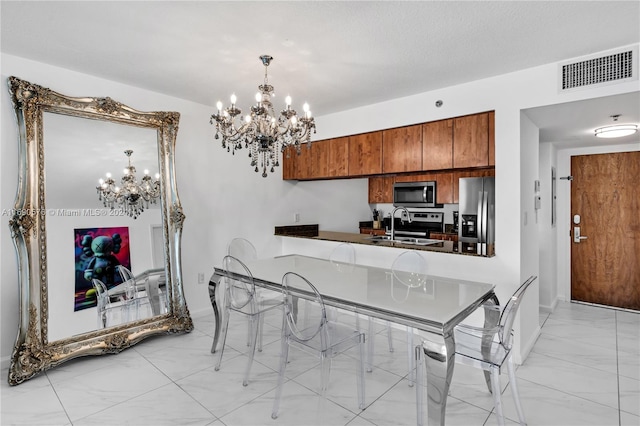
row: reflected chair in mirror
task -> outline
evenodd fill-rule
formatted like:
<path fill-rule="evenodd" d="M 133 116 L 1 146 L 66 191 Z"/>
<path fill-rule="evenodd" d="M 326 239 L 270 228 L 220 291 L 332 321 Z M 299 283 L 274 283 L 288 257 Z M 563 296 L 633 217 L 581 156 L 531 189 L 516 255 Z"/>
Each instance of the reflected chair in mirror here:
<path fill-rule="evenodd" d="M 122 280 L 125 290 L 126 301 L 128 305 L 128 320 L 137 320 L 146 316 L 141 316 L 140 311 L 141 305 L 150 305 L 150 301 L 143 285 L 138 285 L 136 278 L 129 269 L 121 265 L 117 265 L 116 268 Z"/>
<path fill-rule="evenodd" d="M 166 276 L 163 270 L 161 274 L 150 274 L 145 277 L 144 284 L 146 295 L 149 301 L 152 316 L 168 313 L 166 293 L 160 287 L 166 287 Z"/>
<path fill-rule="evenodd" d="M 397 256 L 392 265 L 391 279 L 408 289 L 422 287 L 425 285 L 427 278 L 427 262 L 419 252 L 413 250 L 411 251 L 406 251 Z M 410 387 L 414 385 L 416 371 L 415 364 L 414 329 L 411 327 L 407 327 L 407 334 L 408 384 Z"/>
<path fill-rule="evenodd" d="M 249 278 L 243 279 L 234 279 L 227 276 L 224 280 L 225 301 L 223 310 L 222 335 L 215 370 L 219 371 L 224 351 L 231 312 L 241 314 L 248 318 L 250 326 L 250 348 L 248 354 L 248 361 L 243 380 L 243 386 L 247 386 L 257 344 L 261 318 L 266 312 L 275 309 L 282 309 L 284 301 L 281 296 L 277 305 L 272 299 L 264 301 L 256 291 L 256 286 L 252 275 L 248 267 L 240 260 L 232 256 L 226 255 L 223 260 L 223 267 L 228 274 L 238 274 Z"/>
<path fill-rule="evenodd" d="M 105 328 L 122 323 L 123 317 L 126 312 L 126 305 L 122 302 L 112 302 L 108 293 L 108 290 L 105 284 L 99 279 L 92 279 L 92 284 L 96 292 L 97 310 L 97 323 L 99 329 Z"/>
<path fill-rule="evenodd" d="M 325 305 L 322 297 L 314 286 L 305 278 L 293 272 L 288 272 L 283 276 L 282 287 L 285 301 L 284 310 L 285 319 L 282 333 L 280 367 L 272 414 L 273 419 L 277 419 L 285 377 L 285 372 L 289 359 L 289 348 L 293 347 L 314 355 L 320 357 L 321 377 L 321 402 L 325 401 L 329 383 L 332 358 L 341 353 L 353 348 L 357 348 L 357 383 L 358 405 L 360 409 L 365 409 L 364 362 L 364 355 L 365 335 L 356 328 L 333 322 L 327 318 Z M 304 309 L 310 311 L 306 316 L 309 321 L 299 320 L 301 316 L 294 313 L 295 304 L 298 297 L 303 297 L 309 302 L 304 304 Z"/>
<path fill-rule="evenodd" d="M 477 327 L 461 324 L 454 328 L 455 348 L 455 362 L 483 370 L 488 388 L 493 397 L 497 420 L 499 425 L 504 425 L 504 418 L 502 406 L 500 375 L 502 367 L 506 364 L 511 391 L 520 424 L 526 425 L 524 413 L 520 402 L 514 365 L 512 360 L 513 326 L 520 304 L 528 288 L 538 277 L 532 276 L 519 286 L 500 313 L 500 306 L 488 305 L 483 309 L 496 311 L 500 314 L 498 324 L 494 327 Z M 421 425 L 422 417 L 421 403 L 422 399 L 423 362 L 418 359 L 418 381 L 416 398 L 418 402 L 418 421 Z M 418 358 L 422 356 L 422 352 L 417 349 Z"/>

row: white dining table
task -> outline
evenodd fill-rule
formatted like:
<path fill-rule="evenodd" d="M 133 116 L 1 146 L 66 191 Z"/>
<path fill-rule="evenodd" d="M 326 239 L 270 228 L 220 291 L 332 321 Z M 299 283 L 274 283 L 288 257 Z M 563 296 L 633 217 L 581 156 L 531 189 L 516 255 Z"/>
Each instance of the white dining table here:
<path fill-rule="evenodd" d="M 411 327 L 422 332 L 421 354 L 425 361 L 427 378 L 428 425 L 444 425 L 447 396 L 453 374 L 455 347 L 453 328 L 480 307 L 498 304 L 493 284 L 426 275 L 420 286 L 410 287 L 395 279 L 391 269 L 362 265 L 347 264 L 301 255 L 287 255 L 246 262 L 256 285 L 278 291 L 282 290 L 282 277 L 287 272 L 295 272 L 305 277 L 318 289 L 326 305 Z M 220 318 L 216 290 L 222 277 L 247 278 L 227 271 L 221 267 L 216 267 L 209 283 L 209 293 L 216 321 L 213 350 L 217 347 L 220 330 Z M 485 309 L 485 326 L 497 325 L 498 317 L 494 309 Z M 309 295 L 299 293 L 302 298 Z M 422 417 L 418 414 L 418 423 Z"/>

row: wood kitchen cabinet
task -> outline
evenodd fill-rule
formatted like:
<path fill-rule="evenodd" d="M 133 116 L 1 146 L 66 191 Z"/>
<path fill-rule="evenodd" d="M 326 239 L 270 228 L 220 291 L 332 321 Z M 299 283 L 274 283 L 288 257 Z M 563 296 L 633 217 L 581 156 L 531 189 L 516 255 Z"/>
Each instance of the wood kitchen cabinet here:
<path fill-rule="evenodd" d="M 281 163 L 283 180 L 289 180 L 296 179 L 297 173 L 296 169 L 297 165 L 296 159 L 297 155 L 293 147 L 289 146 L 290 147 L 286 147 L 282 154 L 282 159 Z"/>
<path fill-rule="evenodd" d="M 495 111 L 490 111 L 488 116 L 489 142 L 489 166 L 495 166 Z"/>
<path fill-rule="evenodd" d="M 430 232 L 429 237 L 429 238 L 438 240 L 449 241 L 458 242 L 458 234 L 450 233 L 440 233 Z"/>
<path fill-rule="evenodd" d="M 329 161 L 328 168 L 328 177 L 344 177 L 349 176 L 349 137 L 341 137 L 339 138 L 330 139 L 328 149 L 329 153 L 328 160 Z"/>
<path fill-rule="evenodd" d="M 453 168 L 485 167 L 489 165 L 489 113 L 483 113 L 454 118 L 453 159 Z"/>
<path fill-rule="evenodd" d="M 349 176 L 358 176 L 379 174 L 382 173 L 382 131 L 366 133 L 349 137 L 348 172 Z"/>
<path fill-rule="evenodd" d="M 306 180 L 321 179 L 335 177 L 344 177 L 348 176 L 348 137 L 345 137 L 313 142 L 310 149 L 305 142 L 301 147 L 301 153 L 298 155 L 295 148 L 291 146 L 287 147 L 283 153 L 282 165 L 283 169 L 283 179 L 288 180 L 296 179 L 301 180 Z"/>
<path fill-rule="evenodd" d="M 383 150 L 383 162 L 382 173 L 410 172 L 423 170 L 422 163 L 422 125 L 414 125 L 385 130 L 382 132 Z"/>
<path fill-rule="evenodd" d="M 369 178 L 368 183 L 369 190 L 368 201 L 370 203 L 393 203 L 393 190 L 394 176 L 378 176 Z"/>
<path fill-rule="evenodd" d="M 451 169 L 453 166 L 453 119 L 449 119 L 432 122 L 422 124 L 422 170 L 434 170 Z"/>

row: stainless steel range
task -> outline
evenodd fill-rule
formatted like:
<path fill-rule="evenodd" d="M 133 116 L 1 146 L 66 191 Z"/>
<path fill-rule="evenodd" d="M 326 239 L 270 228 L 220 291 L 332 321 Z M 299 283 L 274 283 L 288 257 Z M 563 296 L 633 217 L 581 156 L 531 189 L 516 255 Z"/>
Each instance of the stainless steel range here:
<path fill-rule="evenodd" d="M 444 222 L 444 213 L 440 212 L 416 212 L 410 211 L 411 220 L 410 224 L 405 212 L 402 213 L 402 217 L 395 218 L 395 235 L 412 236 L 429 238 L 431 232 L 443 232 Z"/>

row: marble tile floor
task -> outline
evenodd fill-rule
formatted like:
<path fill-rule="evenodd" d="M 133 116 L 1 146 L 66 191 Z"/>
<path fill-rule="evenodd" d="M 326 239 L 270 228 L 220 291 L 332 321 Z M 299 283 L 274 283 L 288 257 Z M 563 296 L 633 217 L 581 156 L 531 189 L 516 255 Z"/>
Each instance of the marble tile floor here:
<path fill-rule="evenodd" d="M 212 314 L 194 317 L 195 330 L 187 335 L 165 336 L 149 339 L 117 355 L 81 358 L 64 364 L 18 386 L 10 387 L 4 378 L 1 387 L 1 425 L 350 425 L 415 425 L 414 390 L 407 385 L 406 332 L 394 331 L 395 352 L 388 352 L 386 326 L 377 323 L 376 348 L 373 372 L 366 374 L 366 409 L 361 411 L 357 406 L 354 354 L 346 353 L 334 358 L 327 401 L 317 396 L 320 378 L 317 360 L 308 354 L 292 350 L 278 420 L 270 418 L 280 350 L 280 319 L 277 313 L 267 319 L 264 330 L 264 351 L 256 354 L 249 385 L 243 388 L 241 378 L 246 362 L 246 321 L 232 317 L 221 370 L 214 371 L 215 355 L 210 353 L 214 323 Z M 521 397 L 528 425 L 555 425 L 640 426 L 640 314 L 562 302 L 552 314 L 540 314 L 541 334 L 526 362 L 517 369 Z M 457 364 L 447 406 L 446 423 L 450 425 L 496 425 L 492 397 L 487 391 L 481 371 Z M 507 424 L 518 424 L 507 375 L 502 374 L 503 402 Z"/>

